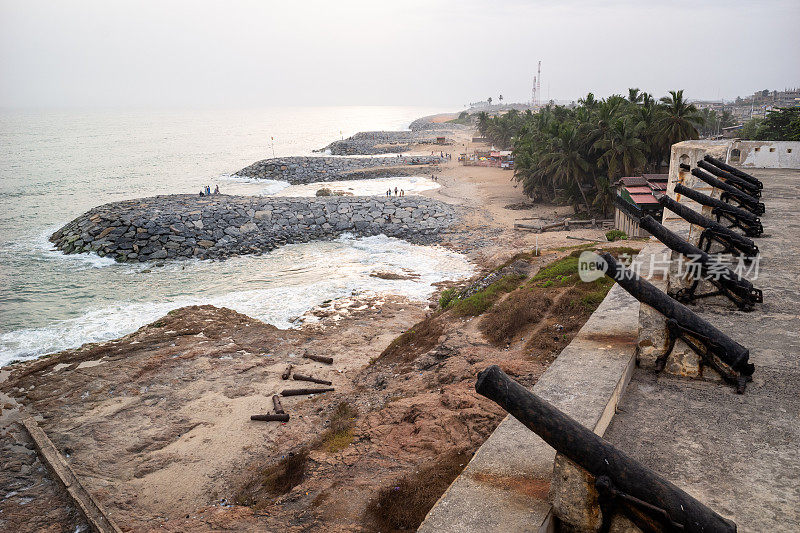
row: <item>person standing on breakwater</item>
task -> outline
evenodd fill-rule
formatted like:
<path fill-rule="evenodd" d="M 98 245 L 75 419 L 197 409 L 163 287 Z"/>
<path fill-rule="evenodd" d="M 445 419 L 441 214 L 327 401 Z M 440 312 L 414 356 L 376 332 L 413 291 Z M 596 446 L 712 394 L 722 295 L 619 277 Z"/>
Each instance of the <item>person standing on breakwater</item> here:
<path fill-rule="evenodd" d="M 394 190 L 394 195 L 397 196 L 398 194 L 398 187 L 395 187 Z"/>
<path fill-rule="evenodd" d="M 214 195 L 216 195 L 220 194 L 219 190 L 219 186 L 217 185 L 215 186 Z"/>

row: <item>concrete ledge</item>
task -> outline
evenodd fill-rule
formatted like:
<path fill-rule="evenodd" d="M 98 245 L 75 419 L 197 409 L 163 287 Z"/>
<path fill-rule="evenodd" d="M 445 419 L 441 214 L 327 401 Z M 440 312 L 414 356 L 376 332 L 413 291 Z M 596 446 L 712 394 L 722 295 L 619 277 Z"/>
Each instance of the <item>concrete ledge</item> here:
<path fill-rule="evenodd" d="M 465 469 L 431 510 L 420 528 L 419 532 L 495 532 L 538 531 L 547 521 L 550 509 L 548 494 L 552 478 L 555 450 L 509 415 L 480 448 Z M 635 349 L 638 333 L 639 303 L 616 284 L 575 338 L 562 352 L 533 388 L 534 392 L 601 436 L 610 423 L 622 394 L 632 374 L 635 363 Z"/>

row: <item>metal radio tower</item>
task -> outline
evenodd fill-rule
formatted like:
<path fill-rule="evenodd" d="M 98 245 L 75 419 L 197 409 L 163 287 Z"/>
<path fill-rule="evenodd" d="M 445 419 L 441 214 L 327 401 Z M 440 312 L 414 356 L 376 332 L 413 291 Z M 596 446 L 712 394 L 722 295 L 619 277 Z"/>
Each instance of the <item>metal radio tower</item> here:
<path fill-rule="evenodd" d="M 536 97 L 535 102 L 535 106 L 540 107 L 541 105 L 541 61 L 542 60 L 538 61 L 537 75 L 535 79 L 536 81 L 535 93 Z"/>

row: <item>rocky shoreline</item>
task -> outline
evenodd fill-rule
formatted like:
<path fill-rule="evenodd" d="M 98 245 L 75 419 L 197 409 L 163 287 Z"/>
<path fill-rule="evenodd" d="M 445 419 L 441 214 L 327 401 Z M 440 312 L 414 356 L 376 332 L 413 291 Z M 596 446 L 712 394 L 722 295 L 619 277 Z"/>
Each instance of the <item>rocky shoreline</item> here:
<path fill-rule="evenodd" d="M 95 253 L 123 262 L 138 262 L 169 259 L 221 259 L 238 255 L 264 253 L 286 244 L 336 238 L 345 233 L 363 236 L 383 234 L 417 243 L 431 243 L 437 240 L 439 232 L 452 224 L 456 216 L 452 206 L 436 200 L 418 196 L 382 197 L 269 198 L 219 195 L 204 197 L 191 195 L 167 195 L 110 203 L 97 207 L 78 217 L 54 233 L 49 239 L 64 253 Z"/>
<path fill-rule="evenodd" d="M 328 152 L 333 155 L 369 155 L 399 153 L 408 151 L 413 144 L 428 145 L 437 144 L 437 137 L 444 136 L 446 139 L 448 134 L 453 134 L 451 129 L 443 130 L 426 130 L 422 132 L 412 131 L 376 131 L 360 132 L 346 139 L 335 141 L 319 151 Z"/>
<path fill-rule="evenodd" d="M 444 159 L 437 156 L 411 156 L 360 158 L 295 156 L 295 157 L 272 158 L 258 161 L 236 172 L 235 176 L 252 178 L 280 180 L 294 185 L 328 181 L 337 181 L 406 175 L 422 175 L 430 172 L 430 166 L 442 163 Z"/>

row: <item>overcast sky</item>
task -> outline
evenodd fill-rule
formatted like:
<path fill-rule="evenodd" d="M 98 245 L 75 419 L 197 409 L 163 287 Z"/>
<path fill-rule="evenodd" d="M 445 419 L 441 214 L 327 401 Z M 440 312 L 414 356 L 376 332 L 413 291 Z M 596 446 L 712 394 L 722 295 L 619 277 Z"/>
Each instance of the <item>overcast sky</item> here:
<path fill-rule="evenodd" d="M 731 98 L 765 88 L 800 87 L 800 0 L 716 1 L 497 1 L 493 2 L 417 0 L 228 1 L 0 0 L 0 107 L 174 107 L 306 105 L 432 105 L 456 110 L 469 102 L 503 94 L 506 101 L 528 101 L 537 60 L 542 60 L 542 99 L 574 99 L 591 90 L 600 97 L 635 86 L 660 96 L 670 89 L 683 88 L 691 98 Z"/>

